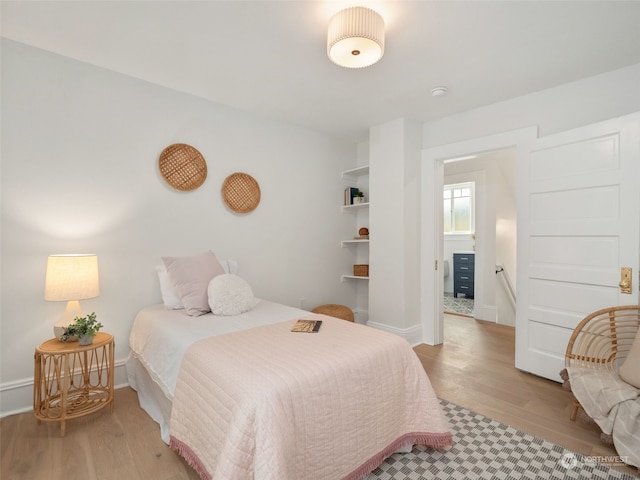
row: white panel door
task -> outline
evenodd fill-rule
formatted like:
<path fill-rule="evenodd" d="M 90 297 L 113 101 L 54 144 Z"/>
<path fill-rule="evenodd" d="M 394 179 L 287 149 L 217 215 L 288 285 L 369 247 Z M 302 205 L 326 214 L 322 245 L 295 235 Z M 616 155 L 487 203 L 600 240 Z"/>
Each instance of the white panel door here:
<path fill-rule="evenodd" d="M 523 187 L 518 194 L 518 292 L 516 326 L 516 368 L 559 382 L 559 372 L 564 366 L 564 354 L 571 333 L 583 317 L 597 309 L 618 305 L 639 304 L 638 271 L 640 260 L 640 113 L 538 139 L 529 153 L 527 162 L 519 166 L 519 185 Z M 633 286 L 631 294 L 622 294 L 619 287 L 621 267 L 632 267 Z"/>

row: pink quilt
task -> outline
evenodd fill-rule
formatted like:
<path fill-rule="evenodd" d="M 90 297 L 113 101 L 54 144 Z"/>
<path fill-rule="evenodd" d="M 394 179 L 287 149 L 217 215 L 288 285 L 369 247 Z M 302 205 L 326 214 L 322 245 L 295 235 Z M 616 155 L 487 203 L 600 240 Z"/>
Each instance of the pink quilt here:
<path fill-rule="evenodd" d="M 318 333 L 291 333 L 293 320 L 200 340 L 189 347 L 182 362 L 174 396 L 170 425 L 171 447 L 182 455 L 204 479 L 308 480 L 329 479 L 357 479 L 372 471 L 388 456 L 401 447 L 414 444 L 440 448 L 452 444 L 452 437 L 435 394 L 423 368 L 408 342 L 393 334 L 322 315 L 312 314 L 304 318 L 324 320 Z"/>

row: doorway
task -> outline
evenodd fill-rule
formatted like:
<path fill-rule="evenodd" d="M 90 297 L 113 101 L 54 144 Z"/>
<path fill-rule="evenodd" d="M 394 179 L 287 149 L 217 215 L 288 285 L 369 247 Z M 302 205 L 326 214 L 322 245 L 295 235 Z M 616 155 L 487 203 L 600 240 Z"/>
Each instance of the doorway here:
<path fill-rule="evenodd" d="M 586 314 L 606 306 L 632 303 L 638 299 L 637 290 L 629 294 L 618 288 L 622 266 L 638 270 L 640 255 L 637 248 L 639 227 L 637 185 L 640 126 L 640 114 L 635 113 L 539 138 L 536 127 L 532 127 L 428 149 L 422 151 L 421 189 L 423 193 L 421 207 L 421 313 L 424 342 L 436 346 L 443 342 L 442 280 L 438 265 L 442 258 L 442 240 L 436 229 L 440 226 L 436 206 L 442 193 L 443 160 L 472 153 L 479 153 L 514 147 L 517 159 L 518 253 L 516 340 L 515 367 L 558 382 L 558 371 L 562 370 L 567 342 L 574 328 Z M 608 250 L 599 244 L 610 246 Z"/>
<path fill-rule="evenodd" d="M 462 197 L 466 193 L 471 194 L 468 202 L 463 198 L 464 206 L 469 208 L 470 221 L 457 229 L 447 223 L 448 217 L 444 207 L 443 244 L 444 283 L 443 290 L 444 311 L 468 316 L 515 327 L 515 290 L 512 280 L 516 278 L 517 225 L 516 210 L 516 152 L 513 147 L 459 158 L 444 160 L 443 177 L 445 205 L 449 205 L 447 198 L 455 194 Z M 468 260 L 473 266 L 457 266 L 454 258 Z M 465 189 L 448 192 L 446 185 L 469 186 Z M 472 268 L 473 276 L 456 270 Z"/>
<path fill-rule="evenodd" d="M 421 268 L 421 317 L 423 321 L 423 341 L 431 346 L 443 343 L 444 299 L 444 279 L 439 265 L 443 264 L 444 251 L 442 225 L 442 195 L 444 180 L 445 161 L 458 159 L 472 155 L 479 158 L 494 152 L 509 151 L 514 163 L 518 165 L 518 159 L 528 151 L 528 147 L 537 137 L 537 127 L 530 127 L 471 140 L 430 148 L 423 151 L 422 158 L 421 186 L 423 194 L 421 209 L 421 245 L 422 249 Z M 476 261 L 478 265 L 474 277 L 478 279 L 478 287 L 475 292 L 474 317 L 495 320 L 497 313 L 497 306 L 485 305 L 486 289 L 494 288 L 490 292 L 488 298 L 495 298 L 496 272 L 496 233 L 497 218 L 494 213 L 493 221 L 490 226 L 486 221 L 480 222 L 476 225 L 475 234 Z M 517 184 L 520 173 L 516 167 L 509 176 L 511 186 Z M 485 203 L 484 207 L 478 206 L 480 210 L 487 207 L 495 209 L 495 198 L 492 204 Z M 434 224 L 440 233 L 434 235 Z M 490 258 L 488 263 L 484 257 Z M 490 236 L 487 231 L 493 232 Z"/>

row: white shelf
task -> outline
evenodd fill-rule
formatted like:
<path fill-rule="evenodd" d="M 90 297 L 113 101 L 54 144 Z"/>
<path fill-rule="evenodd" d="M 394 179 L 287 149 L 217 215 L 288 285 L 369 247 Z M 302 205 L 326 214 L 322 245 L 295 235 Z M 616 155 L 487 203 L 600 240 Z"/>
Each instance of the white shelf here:
<path fill-rule="evenodd" d="M 369 277 L 367 276 L 361 276 L 347 275 L 343 275 L 342 274 L 341 279 L 342 282 L 350 280 L 369 280 Z"/>
<path fill-rule="evenodd" d="M 341 242 L 341 246 L 344 247 L 355 244 L 363 244 L 363 243 L 367 244 L 369 243 L 369 239 L 361 239 L 355 240 L 357 239 L 354 239 L 350 240 L 342 240 Z"/>
<path fill-rule="evenodd" d="M 351 248 L 349 254 L 353 259 L 353 263 L 368 263 L 368 253 L 369 239 L 349 239 L 347 240 L 341 240 L 341 247 L 346 248 Z M 357 186 L 362 191 L 367 192 L 369 170 L 369 165 L 366 165 L 343 171 L 342 172 L 342 178 L 348 181 L 353 186 Z M 341 206 L 341 213 L 354 214 L 354 220 L 361 225 L 368 225 L 369 203 L 369 202 Z M 357 291 L 361 290 L 360 285 L 364 290 L 358 294 L 360 301 L 367 288 L 368 276 L 358 276 L 350 274 L 340 276 L 341 282 L 360 282 Z M 361 246 L 364 243 L 366 247 Z M 368 304 L 365 300 L 363 303 Z"/>
<path fill-rule="evenodd" d="M 368 202 L 363 203 L 350 205 L 345 205 L 341 207 L 343 213 L 348 212 L 352 213 L 361 209 L 368 208 L 369 208 L 369 202 Z"/>
<path fill-rule="evenodd" d="M 348 170 L 342 172 L 342 179 L 354 180 L 358 178 L 356 177 L 367 175 L 369 174 L 369 166 L 367 165 Z"/>

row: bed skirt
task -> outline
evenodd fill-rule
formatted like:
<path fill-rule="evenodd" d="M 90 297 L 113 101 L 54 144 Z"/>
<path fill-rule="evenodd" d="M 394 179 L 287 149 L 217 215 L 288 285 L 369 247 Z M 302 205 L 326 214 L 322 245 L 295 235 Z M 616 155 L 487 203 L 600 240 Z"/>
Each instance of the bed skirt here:
<path fill-rule="evenodd" d="M 126 361 L 126 368 L 129 385 L 137 392 L 140 406 L 153 420 L 159 424 L 162 439 L 168 446 L 170 439 L 169 427 L 172 403 L 165 395 L 162 390 L 152 378 L 139 360 L 130 354 Z"/>

